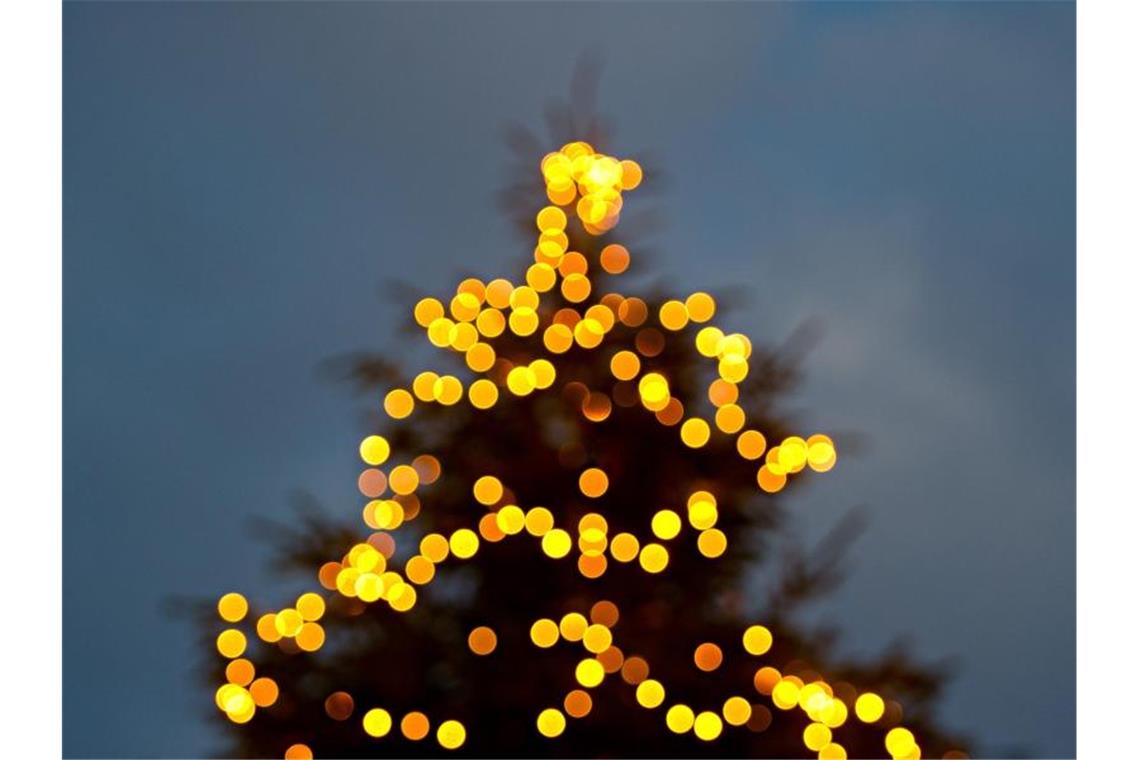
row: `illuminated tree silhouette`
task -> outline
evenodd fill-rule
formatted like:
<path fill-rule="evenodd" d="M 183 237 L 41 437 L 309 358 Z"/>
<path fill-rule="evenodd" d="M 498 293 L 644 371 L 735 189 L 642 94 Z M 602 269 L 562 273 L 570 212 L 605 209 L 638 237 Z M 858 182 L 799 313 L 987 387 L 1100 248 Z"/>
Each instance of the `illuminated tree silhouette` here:
<path fill-rule="evenodd" d="M 637 263 L 637 253 L 610 239 L 629 193 L 642 183 L 642 168 L 576 140 L 542 158 L 529 214 L 535 249 L 519 280 L 466 278 L 447 297 L 420 299 L 411 311 L 418 329 L 444 353 L 437 368 L 408 377 L 385 357 L 357 361 L 354 375 L 366 386 L 382 386 L 375 431 L 359 444 L 363 528 L 351 528 L 310 511 L 275 532 L 282 570 L 301 570 L 320 583 L 286 606 L 253 608 L 235 591 L 222 596 L 204 627 L 221 658 L 210 670 L 218 715 L 232 724 L 230 754 L 254 756 L 548 756 L 919 756 L 961 747 L 938 728 L 930 712 L 943 676 L 895 648 L 872 664 L 836 661 L 832 632 L 804 632 L 791 618 L 796 605 L 835 586 L 848 522 L 813 554 L 772 555 L 770 538 L 782 515 L 775 495 L 805 477 L 821 477 L 836 464 L 836 446 L 828 435 L 797 430 L 773 413 L 774 402 L 796 379 L 794 362 L 727 328 L 714 297 L 701 291 L 678 296 L 621 293 L 622 276 Z M 761 561 L 776 579 L 762 601 L 749 599 L 743 577 Z"/>

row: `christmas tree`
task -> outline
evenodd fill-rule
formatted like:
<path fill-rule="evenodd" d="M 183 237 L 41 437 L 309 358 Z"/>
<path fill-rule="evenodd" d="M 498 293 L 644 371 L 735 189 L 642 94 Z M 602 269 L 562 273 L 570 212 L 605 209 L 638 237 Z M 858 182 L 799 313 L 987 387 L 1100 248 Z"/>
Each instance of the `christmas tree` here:
<path fill-rule="evenodd" d="M 830 589 L 838 580 L 846 524 L 812 553 L 772 554 L 772 534 L 784 518 L 779 495 L 836 467 L 837 444 L 825 433 L 800 430 L 776 412 L 776 401 L 796 382 L 795 360 L 730 329 L 722 307 L 710 293 L 630 293 L 622 282 L 640 267 L 637 247 L 616 234 L 627 200 L 645 181 L 639 162 L 605 154 L 595 133 L 532 159 L 529 177 L 505 195 L 506 210 L 526 220 L 530 248 L 513 277 L 470 278 L 413 304 L 409 324 L 439 350 L 439 365 L 410 374 L 388 357 L 365 357 L 353 364 L 356 381 L 377 391 L 375 428 L 361 442 L 356 526 L 309 512 L 273 532 L 281 571 L 301 571 L 313 588 L 283 604 L 257 607 L 236 591 L 224 594 L 201 621 L 214 656 L 209 672 L 218 716 L 229 728 L 233 756 L 819 756 L 964 756 L 931 713 L 945 673 L 914 662 L 903 649 L 891 649 L 873 663 L 836 660 L 833 631 L 806 631 L 792 619 L 796 606 Z M 757 601 L 743 589 L 746 575 L 768 572 L 770 591 Z"/>

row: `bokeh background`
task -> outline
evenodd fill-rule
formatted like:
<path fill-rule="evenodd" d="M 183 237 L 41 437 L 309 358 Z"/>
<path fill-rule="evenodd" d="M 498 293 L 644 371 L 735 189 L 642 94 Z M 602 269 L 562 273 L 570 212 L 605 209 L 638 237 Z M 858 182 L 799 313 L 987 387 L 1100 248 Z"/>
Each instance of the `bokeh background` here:
<path fill-rule="evenodd" d="M 385 299 L 384 280 L 398 276 L 422 294 L 439 294 L 462 270 L 489 276 L 517 269 L 530 255 L 495 206 L 509 158 L 502 131 L 514 121 L 541 132 L 543 106 L 567 90 L 576 62 L 604 60 L 597 107 L 618 129 L 612 151 L 665 169 L 654 203 L 666 222 L 645 249 L 667 281 L 717 292 L 729 286 L 746 297 L 728 324 L 763 340 L 781 341 L 807 320 L 822 327 L 793 410 L 814 429 L 860 431 L 867 445 L 790 497 L 795 536 L 811 541 L 857 503 L 870 517 L 845 586 L 811 613 L 842 625 L 844 652 L 871 653 L 902 634 L 927 658 L 954 657 L 959 670 L 944 703 L 945 724 L 975 737 L 981 753 L 1069 756 L 1075 753 L 1074 359 L 1075 21 L 1072 3 L 566 4 L 207 4 L 67 3 L 64 12 L 64 751 L 67 756 L 195 756 L 217 746 L 194 681 L 195 631 L 166 611 L 163 599 L 241 589 L 261 596 L 276 583 L 245 526 L 255 515 L 289 519 L 291 494 L 302 488 L 332 508 L 357 511 L 355 448 L 367 404 L 319 369 L 332 355 L 397 347 L 402 313 Z"/>

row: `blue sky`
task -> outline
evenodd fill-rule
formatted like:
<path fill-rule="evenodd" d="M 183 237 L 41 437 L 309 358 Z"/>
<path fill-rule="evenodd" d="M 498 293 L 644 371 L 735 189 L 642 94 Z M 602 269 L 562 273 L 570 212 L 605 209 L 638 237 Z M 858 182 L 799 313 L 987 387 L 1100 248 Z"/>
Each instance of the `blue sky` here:
<path fill-rule="evenodd" d="M 377 298 L 382 281 L 396 274 L 422 293 L 435 292 L 463 270 L 487 276 L 514 270 L 528 255 L 496 212 L 494 193 L 506 173 L 502 126 L 514 120 L 540 130 L 543 104 L 566 93 L 574 62 L 586 50 L 604 57 L 599 107 L 618 127 L 613 153 L 655 157 L 668 167 L 668 182 L 653 199 L 668 221 L 652 242 L 656 265 L 668 281 L 713 290 L 747 283 L 748 297 L 730 323 L 758 339 L 780 341 L 806 319 L 819 319 L 824 337 L 805 362 L 807 380 L 789 407 L 812 429 L 860 431 L 868 449 L 794 495 L 792 531 L 810 540 L 854 504 L 867 504 L 871 525 L 858 544 L 847 585 L 811 614 L 842 623 L 846 651 L 864 654 L 903 634 L 927 657 L 954 656 L 961 668 L 945 699 L 944 720 L 994 754 L 1015 746 L 1048 757 L 1075 753 L 1074 350 L 1075 7 L 1070 3 L 563 4 L 209 4 L 67 3 L 64 15 L 64 572 L 64 751 L 69 756 L 198 756 L 213 747 L 201 693 L 191 681 L 194 645 L 190 630 L 161 611 L 165 595 L 220 593 L 238 577 L 273 584 L 244 527 L 249 516 L 288 517 L 290 493 L 305 488 L 330 505 L 356 504 L 354 447 L 367 403 L 319 376 L 320 362 L 345 350 L 393 348 L 401 314 Z"/>

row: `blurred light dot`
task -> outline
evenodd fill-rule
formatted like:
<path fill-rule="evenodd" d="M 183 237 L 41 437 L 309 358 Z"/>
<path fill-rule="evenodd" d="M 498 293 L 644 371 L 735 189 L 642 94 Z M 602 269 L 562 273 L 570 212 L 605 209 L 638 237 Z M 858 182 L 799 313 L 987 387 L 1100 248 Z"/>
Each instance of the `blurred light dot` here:
<path fill-rule="evenodd" d="M 534 507 L 527 511 L 526 516 L 525 523 L 527 531 L 530 535 L 537 537 L 545 536 L 553 527 L 553 516 L 551 512 L 544 507 Z"/>
<path fill-rule="evenodd" d="M 811 750 L 818 752 L 831 741 L 831 730 L 826 726 L 820 723 L 811 723 L 803 730 L 803 740 L 806 747 Z"/>
<path fill-rule="evenodd" d="M 665 695 L 665 690 L 661 683 L 653 679 L 646 678 L 639 683 L 636 690 L 636 697 L 639 704 L 644 707 L 650 709 L 658 707 L 664 701 Z"/>
<path fill-rule="evenodd" d="M 612 635 L 610 631 L 606 626 L 594 623 L 588 626 L 583 635 L 583 644 L 586 649 L 592 653 L 598 654 L 604 651 L 610 647 L 612 643 Z"/>
<path fill-rule="evenodd" d="M 487 655 L 494 651 L 497 645 L 497 637 L 494 631 L 490 628 L 486 626 L 480 626 L 473 629 L 468 636 L 468 645 L 472 652 L 478 655 Z"/>
<path fill-rule="evenodd" d="M 719 715 L 714 712 L 708 711 L 704 711 L 696 716 L 693 725 L 694 732 L 698 738 L 704 741 L 711 741 L 716 739 L 722 733 L 723 727 L 722 721 Z"/>
<path fill-rule="evenodd" d="M 503 495 L 503 487 L 501 481 L 493 475 L 484 475 L 477 479 L 473 486 L 473 495 L 478 502 L 486 506 L 491 506 L 497 504 Z"/>
<path fill-rule="evenodd" d="M 590 618 L 591 622 L 611 628 L 616 625 L 619 619 L 619 611 L 617 606 L 613 602 L 606 600 L 597 601 L 591 608 L 590 613 Z"/>
<path fill-rule="evenodd" d="M 592 708 L 592 699 L 587 691 L 579 689 L 574 689 L 567 694 L 564 700 L 563 706 L 567 714 L 575 718 L 582 718 L 589 714 Z"/>
<path fill-rule="evenodd" d="M 377 738 L 383 737 L 389 733 L 391 729 L 393 721 L 389 712 L 382 708 L 372 708 L 365 713 L 362 720 L 364 730 L 370 736 Z"/>
<path fill-rule="evenodd" d="M 306 592 L 298 597 L 295 606 L 298 612 L 305 621 L 315 621 L 320 619 L 323 615 L 325 611 L 325 602 L 322 596 L 316 593 L 310 592 Z"/>
<path fill-rule="evenodd" d="M 689 316 L 684 304 L 677 300 L 668 300 L 660 307 L 659 314 L 659 321 L 666 329 L 674 331 L 683 329 L 689 321 Z"/>
<path fill-rule="evenodd" d="M 458 720 L 445 720 L 439 726 L 436 734 L 438 743 L 444 748 L 451 750 L 456 749 L 464 744 L 466 737 L 466 729 Z"/>
<path fill-rule="evenodd" d="M 694 652 L 694 662 L 698 669 L 707 672 L 714 670 L 721 665 L 723 658 L 723 653 L 719 646 L 713 643 L 706 642 L 699 645 Z"/>
<path fill-rule="evenodd" d="M 236 658 L 242 655 L 246 648 L 246 637 L 240 630 L 230 628 L 223 631 L 219 634 L 216 640 L 217 651 L 223 656 L 231 659 Z"/>
<path fill-rule="evenodd" d="M 753 682 L 755 687 L 760 694 L 770 695 L 775 687 L 781 680 L 781 673 L 776 669 L 768 665 L 757 670 L 754 676 Z"/>
<path fill-rule="evenodd" d="M 819 760 L 845 760 L 848 756 L 846 750 L 842 745 L 833 742 L 826 745 L 820 749 L 818 756 Z M 944 757 L 951 757 L 949 754 Z"/>
<path fill-rule="evenodd" d="M 279 689 L 276 683 L 272 678 L 263 677 L 255 679 L 250 685 L 248 689 L 253 700 L 258 707 L 268 707 L 274 705 L 279 695 Z"/>
<path fill-rule="evenodd" d="M 766 446 L 766 440 L 761 432 L 754 430 L 746 430 L 739 435 L 736 445 L 738 453 L 744 458 L 748 460 L 755 460 L 760 458 L 764 453 Z"/>
<path fill-rule="evenodd" d="M 907 728 L 897 727 L 890 730 L 885 737 L 885 746 L 889 754 L 894 758 L 902 758 L 910 754 L 916 745 L 913 734 Z"/>
<path fill-rule="evenodd" d="M 477 535 L 469 529 L 462 528 L 455 531 L 451 536 L 449 540 L 449 546 L 451 553 L 460 559 L 468 559 L 473 556 L 477 552 L 479 541 Z"/>
<path fill-rule="evenodd" d="M 679 734 L 687 732 L 692 728 L 695 717 L 691 708 L 686 705 L 680 704 L 670 707 L 666 715 L 666 723 L 669 730 Z"/>
<path fill-rule="evenodd" d="M 483 410 L 491 408 L 498 401 L 499 395 L 499 391 L 493 382 L 484 378 L 474 381 L 470 386 L 468 390 L 468 395 L 472 405 L 477 408 Z"/>
<path fill-rule="evenodd" d="M 449 554 L 450 548 L 448 540 L 440 534 L 433 533 L 425 536 L 421 541 L 419 547 L 422 554 L 435 563 L 443 562 Z"/>
<path fill-rule="evenodd" d="M 530 631 L 530 637 L 532 642 L 537 646 L 541 648 L 548 648 L 553 646 L 558 641 L 559 633 L 559 626 L 552 620 L 544 618 L 536 621 L 532 624 Z"/>
<path fill-rule="evenodd" d="M 703 556 L 712 559 L 718 558 L 723 554 L 727 547 L 727 540 L 723 532 L 715 528 L 702 530 L 698 536 L 698 549 Z"/>
<path fill-rule="evenodd" d="M 381 464 L 386 461 L 390 453 L 390 448 L 386 439 L 378 435 L 370 435 L 363 440 L 360 446 L 360 453 L 361 457 L 367 464 L 375 466 Z"/>
<path fill-rule="evenodd" d="M 312 750 L 306 745 L 302 743 L 296 743 L 287 748 L 284 755 L 285 760 L 312 760 L 313 756 Z"/>
<path fill-rule="evenodd" d="M 639 561 L 642 568 L 649 573 L 658 573 L 664 570 L 668 563 L 669 559 L 668 551 L 659 544 L 651 543 L 642 547 L 639 557 Z"/>
<path fill-rule="evenodd" d="M 579 684 L 587 688 L 591 688 L 600 684 L 604 677 L 605 671 L 602 665 L 597 659 L 589 658 L 580 661 L 576 667 L 575 672 L 575 677 Z"/>
<path fill-rule="evenodd" d="M 231 592 L 223 595 L 219 600 L 217 606 L 219 616 L 224 620 L 228 622 L 237 622 L 243 619 L 248 611 L 248 603 L 244 596 L 235 592 Z"/>
<path fill-rule="evenodd" d="M 559 559 L 565 557 L 570 551 L 572 546 L 572 542 L 568 533 L 564 530 L 555 528 L 549 531 L 543 535 L 541 545 L 545 554 L 552 558 Z"/>
<path fill-rule="evenodd" d="M 746 629 L 743 635 L 743 644 L 746 651 L 750 654 L 756 656 L 762 655 L 770 650 L 773 640 L 772 634 L 765 626 L 759 625 L 752 625 Z"/>
<path fill-rule="evenodd" d="M 414 307 L 414 316 L 417 323 L 422 327 L 426 328 L 435 320 L 444 315 L 444 308 L 441 302 L 437 299 L 428 297 L 420 300 Z"/>
<path fill-rule="evenodd" d="M 884 714 L 885 705 L 883 699 L 878 695 L 870 691 L 859 696 L 855 703 L 855 711 L 856 715 L 862 722 L 871 723 L 878 721 Z"/>
<path fill-rule="evenodd" d="M 648 317 L 648 307 L 642 299 L 633 297 L 622 300 L 617 309 L 617 314 L 620 321 L 625 325 L 631 327 L 638 327 L 642 325 Z"/>
<path fill-rule="evenodd" d="M 703 446 L 708 442 L 710 435 L 710 428 L 708 424 L 705 420 L 698 418 L 690 418 L 683 423 L 681 427 L 681 438 L 684 444 L 691 448 L 698 448 Z"/>
<path fill-rule="evenodd" d="M 540 713 L 536 721 L 539 732 L 544 736 L 550 738 L 556 737 L 562 734 L 565 729 L 566 724 L 566 720 L 562 712 L 554 708 L 547 708 Z"/>
<path fill-rule="evenodd" d="M 385 410 L 388 415 L 395 419 L 401 419 L 405 418 L 411 414 L 414 408 L 414 398 L 407 390 L 399 388 L 391 391 L 385 396 L 383 404 Z"/>
<path fill-rule="evenodd" d="M 354 707 L 354 701 L 349 693 L 342 691 L 337 691 L 329 695 L 326 699 L 324 705 L 326 714 L 334 720 L 340 721 L 347 720 L 352 714 Z"/>
<path fill-rule="evenodd" d="M 682 525 L 680 517 L 676 512 L 667 509 L 656 512 L 651 521 L 651 527 L 652 531 L 657 538 L 664 540 L 670 540 L 676 537 L 680 532 Z"/>
<path fill-rule="evenodd" d="M 769 493 L 774 493 L 779 491 L 786 485 L 786 475 L 775 473 L 767 463 L 759 468 L 757 475 L 757 481 L 761 489 Z"/>
<path fill-rule="evenodd" d="M 313 622 L 305 622 L 297 633 L 296 640 L 298 646 L 302 651 L 313 652 L 318 651 L 324 643 L 325 639 L 325 635 L 323 627 L 319 623 Z"/>
<path fill-rule="evenodd" d="M 242 658 L 233 660 L 228 664 L 225 670 L 227 682 L 241 686 L 248 686 L 252 681 L 255 674 L 255 670 L 253 664 L 247 659 Z"/>
<path fill-rule="evenodd" d="M 697 292 L 690 295 L 685 302 L 685 306 L 688 316 L 692 321 L 700 323 L 706 322 L 714 316 L 716 311 L 716 306 L 714 298 L 707 293 L 701 292 Z"/>
<path fill-rule="evenodd" d="M 637 557 L 640 549 L 639 541 L 633 534 L 623 532 L 615 535 L 611 541 L 609 548 L 614 559 L 620 562 L 629 562 Z"/>
<path fill-rule="evenodd" d="M 597 498 L 603 495 L 608 488 L 608 476 L 601 468 L 591 467 L 582 472 L 579 478 L 579 487 L 583 494 L 592 498 Z"/>
<path fill-rule="evenodd" d="M 746 724 L 751 717 L 752 707 L 749 701 L 739 696 L 734 696 L 727 699 L 722 708 L 722 713 L 726 722 L 734 726 L 740 726 Z"/>
<path fill-rule="evenodd" d="M 400 727 L 401 731 L 405 738 L 414 741 L 422 740 L 428 733 L 430 729 L 430 723 L 427 717 L 424 713 L 417 711 L 413 711 L 405 715 L 401 721 Z"/>
<path fill-rule="evenodd" d="M 586 618 L 578 612 L 571 612 L 563 616 L 558 626 L 560 634 L 568 641 L 581 641 L 589 624 Z"/>

